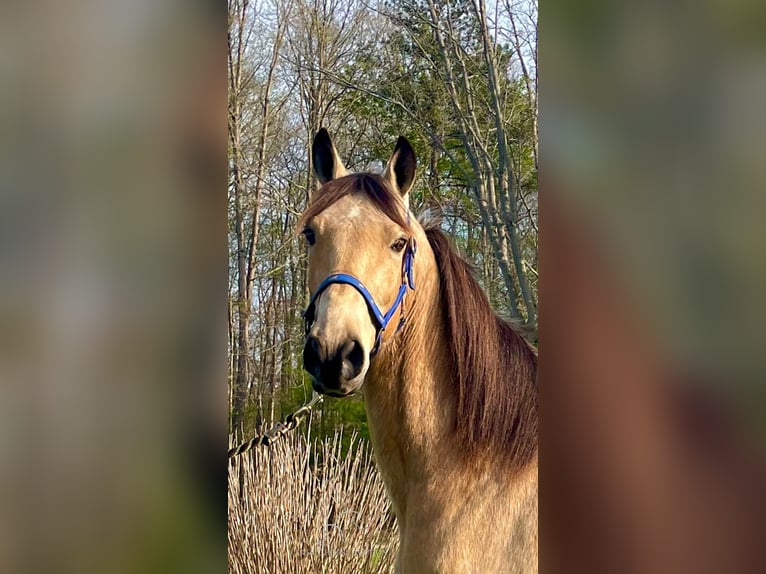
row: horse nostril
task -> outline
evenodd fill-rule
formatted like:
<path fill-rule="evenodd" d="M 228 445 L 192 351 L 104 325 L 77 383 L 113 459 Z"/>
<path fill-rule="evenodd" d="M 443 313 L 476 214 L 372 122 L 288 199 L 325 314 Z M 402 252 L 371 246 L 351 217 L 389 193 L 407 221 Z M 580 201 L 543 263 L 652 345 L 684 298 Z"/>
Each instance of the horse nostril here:
<path fill-rule="evenodd" d="M 364 352 L 360 343 L 354 339 L 346 343 L 341 351 L 342 367 L 342 375 L 345 380 L 352 380 L 360 374 L 364 365 Z"/>
<path fill-rule="evenodd" d="M 343 382 L 355 379 L 361 372 L 364 365 L 365 355 L 361 344 L 354 340 L 347 340 L 345 344 L 338 349 L 328 350 L 327 341 L 315 336 L 308 336 L 303 351 L 303 367 L 316 381 L 321 382 L 322 387 L 331 389 L 338 388 Z"/>
<path fill-rule="evenodd" d="M 303 353 L 303 359 L 304 367 L 307 372 L 315 377 L 320 377 L 321 367 L 323 356 L 322 346 L 318 338 L 313 336 L 309 336 L 306 341 Z"/>

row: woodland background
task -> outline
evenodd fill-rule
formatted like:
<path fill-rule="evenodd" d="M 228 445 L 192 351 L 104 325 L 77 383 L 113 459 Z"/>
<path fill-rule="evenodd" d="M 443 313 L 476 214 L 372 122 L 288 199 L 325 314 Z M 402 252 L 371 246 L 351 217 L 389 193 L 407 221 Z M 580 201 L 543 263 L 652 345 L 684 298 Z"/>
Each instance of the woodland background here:
<path fill-rule="evenodd" d="M 311 397 L 310 383 L 301 366 L 303 335 L 301 312 L 307 300 L 304 243 L 296 238 L 296 222 L 314 188 L 309 144 L 318 129 L 326 126 L 349 170 L 381 170 L 400 134 L 408 137 L 418 156 L 418 176 L 410 199 L 415 214 L 427 208 L 442 214 L 444 228 L 457 243 L 462 254 L 475 265 L 476 274 L 499 314 L 520 324 L 535 340 L 537 324 L 537 5 L 535 1 L 437 0 L 229 0 L 228 44 L 229 202 L 229 291 L 228 322 L 230 427 L 235 434 L 249 436 L 289 413 Z M 342 428 L 367 435 L 363 404 L 358 399 L 328 400 L 321 404 L 311 421 L 313 436 L 325 437 Z"/>

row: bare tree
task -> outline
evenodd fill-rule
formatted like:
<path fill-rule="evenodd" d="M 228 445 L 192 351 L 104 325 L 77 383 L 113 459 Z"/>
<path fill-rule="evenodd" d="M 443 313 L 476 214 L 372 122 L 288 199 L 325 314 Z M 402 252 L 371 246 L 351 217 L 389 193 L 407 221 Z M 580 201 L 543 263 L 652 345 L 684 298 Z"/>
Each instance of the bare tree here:
<path fill-rule="evenodd" d="M 234 202 L 234 215 L 237 286 L 236 290 L 237 334 L 235 348 L 236 361 L 232 395 L 233 410 L 232 427 L 238 429 L 252 383 L 251 373 L 250 318 L 255 267 L 255 256 L 259 233 L 260 214 L 266 170 L 266 154 L 271 123 L 272 93 L 280 48 L 284 38 L 289 15 L 278 7 L 275 12 L 276 26 L 269 56 L 260 62 L 248 56 L 248 47 L 253 38 L 256 13 L 248 0 L 229 0 L 228 60 L 229 74 L 229 131 L 231 187 Z M 265 71 L 265 78 L 260 82 L 255 81 L 260 71 Z M 253 143 L 251 131 L 256 133 Z"/>
<path fill-rule="evenodd" d="M 532 329 L 536 324 L 536 302 L 528 281 L 518 236 L 517 198 L 514 183 L 513 159 L 509 149 L 507 108 L 507 80 L 501 54 L 490 28 L 484 0 L 465 3 L 466 10 L 456 10 L 452 4 L 435 0 L 425 0 L 424 10 L 410 10 L 409 15 L 415 25 L 411 30 L 415 42 L 420 41 L 414 36 L 423 25 L 429 30 L 438 49 L 431 59 L 435 74 L 443 78 L 461 143 L 471 169 L 469 179 L 489 241 L 509 295 L 509 309 L 512 317 L 524 320 Z M 523 316 L 517 304 L 518 293 L 525 307 Z M 479 60 L 472 44 L 478 40 Z"/>

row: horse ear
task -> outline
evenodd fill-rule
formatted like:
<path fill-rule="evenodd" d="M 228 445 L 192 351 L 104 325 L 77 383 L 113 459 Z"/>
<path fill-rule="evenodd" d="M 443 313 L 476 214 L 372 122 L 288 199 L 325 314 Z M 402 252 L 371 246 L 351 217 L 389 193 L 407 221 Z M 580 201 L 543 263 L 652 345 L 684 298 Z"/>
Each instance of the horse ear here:
<path fill-rule="evenodd" d="M 385 168 L 382 176 L 400 193 L 405 203 L 408 204 L 408 194 L 414 181 L 416 166 L 416 154 L 408 141 L 405 137 L 400 136 L 397 141 L 394 151 Z"/>
<path fill-rule="evenodd" d="M 319 181 L 323 184 L 335 179 L 345 176 L 347 172 L 326 129 L 322 127 L 316 134 L 313 141 L 312 149 L 312 153 L 314 172 Z"/>

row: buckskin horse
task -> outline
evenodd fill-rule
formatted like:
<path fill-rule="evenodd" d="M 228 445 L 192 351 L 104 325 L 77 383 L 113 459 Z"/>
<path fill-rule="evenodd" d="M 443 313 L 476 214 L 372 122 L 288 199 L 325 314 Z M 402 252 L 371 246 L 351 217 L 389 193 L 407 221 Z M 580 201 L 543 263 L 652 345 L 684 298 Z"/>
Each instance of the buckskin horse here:
<path fill-rule="evenodd" d="M 363 391 L 373 450 L 399 525 L 400 545 L 396 565 L 397 573 L 478 573 L 537 572 L 537 354 L 517 330 L 496 315 L 482 289 L 452 243 L 433 221 L 418 221 L 410 215 L 408 195 L 415 178 L 416 160 L 412 146 L 401 136 L 382 174 L 347 172 L 326 130 L 319 130 L 311 147 L 315 174 L 322 185 L 314 193 L 298 225 L 308 244 L 308 281 L 312 296 L 305 312 L 306 336 L 303 360 L 316 391 L 337 398 Z"/>

